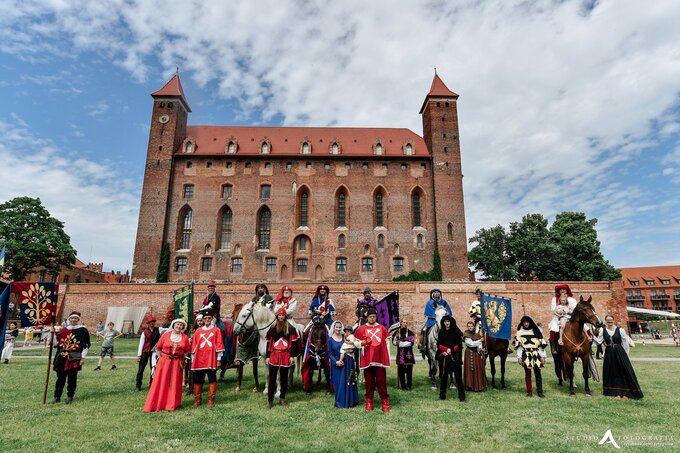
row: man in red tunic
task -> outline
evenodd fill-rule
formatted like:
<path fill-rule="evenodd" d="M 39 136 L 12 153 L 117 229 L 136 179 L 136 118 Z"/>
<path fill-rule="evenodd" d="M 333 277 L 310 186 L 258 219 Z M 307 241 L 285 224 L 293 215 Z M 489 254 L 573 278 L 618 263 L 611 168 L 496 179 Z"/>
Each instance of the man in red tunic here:
<path fill-rule="evenodd" d="M 293 326 L 288 322 L 286 309 L 282 306 L 276 313 L 276 320 L 273 325 L 268 331 L 266 335 L 267 344 L 266 363 L 269 368 L 268 393 L 268 400 L 267 409 L 272 409 L 276 386 L 277 374 L 280 378 L 280 402 L 281 406 L 286 406 L 286 395 L 288 388 L 288 375 L 289 367 L 293 365 L 295 361 L 295 356 L 299 355 L 299 344 L 297 332 Z"/>
<path fill-rule="evenodd" d="M 389 334 L 386 328 L 377 322 L 377 312 L 373 307 L 367 310 L 367 323 L 358 327 L 354 334 L 356 339 L 360 341 L 362 345 L 362 351 L 360 361 L 360 369 L 364 371 L 366 388 L 365 395 L 365 411 L 373 411 L 373 405 L 374 393 L 376 386 L 382 402 L 382 411 L 386 413 L 390 412 L 386 381 L 386 370 L 390 365 L 390 360 L 388 346 Z"/>
<path fill-rule="evenodd" d="M 209 384 L 208 401 L 208 407 L 214 407 L 217 388 L 217 380 L 216 371 L 218 367 L 218 363 L 224 350 L 222 335 L 219 329 L 213 323 L 214 319 L 211 310 L 201 310 L 203 326 L 196 330 L 193 335 L 191 341 L 192 363 L 191 368 L 194 374 L 194 393 L 195 401 L 192 407 L 196 408 L 201 405 L 204 379 L 207 374 Z"/>

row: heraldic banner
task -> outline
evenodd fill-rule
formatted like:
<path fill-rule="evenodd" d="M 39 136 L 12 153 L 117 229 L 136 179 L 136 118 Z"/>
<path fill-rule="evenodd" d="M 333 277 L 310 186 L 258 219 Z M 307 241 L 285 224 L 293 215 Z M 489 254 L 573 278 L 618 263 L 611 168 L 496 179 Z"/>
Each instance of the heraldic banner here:
<path fill-rule="evenodd" d="M 385 327 L 390 331 L 399 327 L 400 318 L 399 317 L 399 296 L 398 292 L 392 292 L 376 303 L 375 303 L 374 307 L 377 313 L 377 322 Z"/>
<path fill-rule="evenodd" d="M 482 294 L 481 300 L 481 304 L 482 325 L 483 329 L 490 337 L 509 340 L 511 339 L 512 312 L 511 305 L 511 299 L 498 296 L 491 296 L 486 294 Z"/>
<path fill-rule="evenodd" d="M 11 294 L 17 298 L 19 305 L 21 326 L 25 327 L 43 325 L 52 325 L 56 311 L 59 284 L 52 282 L 11 282 Z"/>
<path fill-rule="evenodd" d="M 174 291 L 173 296 L 175 316 L 176 319 L 184 319 L 190 326 L 193 322 L 193 290 L 191 286 L 187 286 Z"/>

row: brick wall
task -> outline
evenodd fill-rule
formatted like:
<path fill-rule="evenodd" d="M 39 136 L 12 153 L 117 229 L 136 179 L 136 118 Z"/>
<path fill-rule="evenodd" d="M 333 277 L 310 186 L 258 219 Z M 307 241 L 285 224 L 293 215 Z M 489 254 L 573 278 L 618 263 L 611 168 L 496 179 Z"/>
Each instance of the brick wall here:
<path fill-rule="evenodd" d="M 555 283 L 547 282 L 469 282 L 451 283 L 410 282 L 406 283 L 376 283 L 370 285 L 376 298 L 380 298 L 392 291 L 399 291 L 401 315 L 415 323 L 419 329 L 422 323 L 424 307 L 432 288 L 438 288 L 452 307 L 456 319 L 461 323 L 468 318 L 467 311 L 472 300 L 474 289 L 479 286 L 487 293 L 510 297 L 513 301 L 513 323 L 515 327 L 524 312 L 543 324 L 545 330 L 551 318 L 550 303 Z M 149 312 L 158 317 L 163 317 L 172 300 L 172 291 L 183 286 L 179 284 L 70 284 L 60 286 L 60 298 L 65 300 L 64 314 L 76 309 L 82 312 L 84 324 L 93 329 L 98 320 L 106 317 L 107 307 L 149 307 Z M 577 299 L 580 294 L 586 297 L 592 295 L 594 305 L 600 318 L 604 319 L 605 313 L 612 313 L 617 321 L 625 322 L 627 318 L 625 297 L 622 282 L 568 282 Z M 345 323 L 355 321 L 354 312 L 356 298 L 360 296 L 365 284 L 355 282 L 330 284 L 331 295 L 339 314 L 339 319 Z M 254 294 L 255 283 L 218 285 L 217 291 L 222 299 L 222 316 L 230 314 L 235 303 L 248 302 Z M 299 302 L 296 316 L 304 317 L 317 284 L 310 283 L 291 285 Z M 199 306 L 205 293 L 205 285 L 196 284 L 194 306 Z M 274 297 L 278 291 L 279 287 L 272 284 L 268 287 Z"/>

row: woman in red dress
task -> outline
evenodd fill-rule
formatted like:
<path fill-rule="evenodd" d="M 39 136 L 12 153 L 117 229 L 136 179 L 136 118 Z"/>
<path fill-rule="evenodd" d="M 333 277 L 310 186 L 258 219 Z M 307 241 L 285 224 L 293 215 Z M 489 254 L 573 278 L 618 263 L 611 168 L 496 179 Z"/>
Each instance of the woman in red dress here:
<path fill-rule="evenodd" d="M 155 373 L 143 410 L 145 412 L 151 412 L 163 410 L 173 411 L 180 406 L 182 398 L 183 381 L 182 372 L 185 365 L 185 355 L 190 352 L 190 345 L 188 337 L 184 332 L 187 323 L 181 319 L 174 319 L 170 326 L 170 330 L 162 335 L 156 346 L 159 358 Z"/>

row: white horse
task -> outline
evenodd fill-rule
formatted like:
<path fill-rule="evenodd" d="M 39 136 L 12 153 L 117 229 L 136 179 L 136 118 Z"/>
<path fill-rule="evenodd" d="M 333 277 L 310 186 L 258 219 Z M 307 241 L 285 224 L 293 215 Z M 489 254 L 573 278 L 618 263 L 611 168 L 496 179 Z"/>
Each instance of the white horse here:
<path fill-rule="evenodd" d="M 267 347 L 266 336 L 267 332 L 277 319 L 273 311 L 262 305 L 251 301 L 244 305 L 235 321 L 233 330 L 235 335 L 239 335 L 245 330 L 254 330 L 259 334 L 258 353 L 263 360 L 266 358 L 266 351 Z M 265 384 L 263 393 L 267 395 L 268 387 L 268 379 L 269 367 L 265 365 Z M 294 365 L 289 369 L 289 387 L 292 386 L 294 371 Z M 303 326 L 299 324 L 295 324 L 298 335 L 301 338 Z M 277 398 L 279 393 L 280 389 L 277 389 Z"/>

